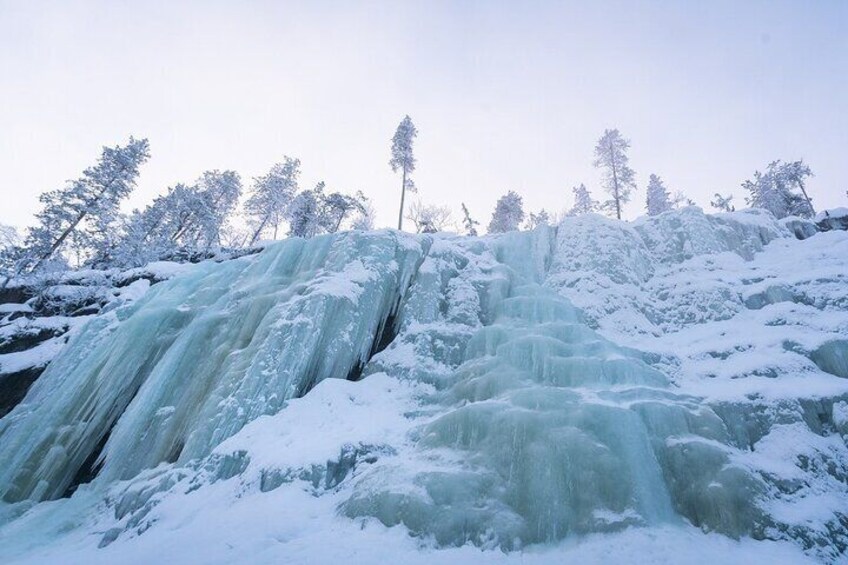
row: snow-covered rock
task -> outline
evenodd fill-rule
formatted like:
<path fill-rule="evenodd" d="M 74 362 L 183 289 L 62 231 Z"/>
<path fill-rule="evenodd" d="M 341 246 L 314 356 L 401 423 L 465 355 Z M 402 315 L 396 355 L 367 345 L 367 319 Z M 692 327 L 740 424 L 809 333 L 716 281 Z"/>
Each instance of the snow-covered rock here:
<path fill-rule="evenodd" d="M 61 352 L 71 335 L 71 331 L 83 327 L 88 320 L 100 313 L 109 311 L 138 299 L 154 284 L 189 271 L 193 265 L 161 261 L 142 268 L 124 271 L 83 269 L 45 278 L 33 286 L 6 287 L 0 291 L 0 300 L 6 300 L 0 306 L 0 418 L 22 401 L 31 384 L 41 375 L 48 364 Z"/>
<path fill-rule="evenodd" d="M 842 207 L 822 211 L 817 214 L 815 218 L 815 222 L 819 228 L 826 231 L 829 230 L 848 230 L 848 208 Z"/>

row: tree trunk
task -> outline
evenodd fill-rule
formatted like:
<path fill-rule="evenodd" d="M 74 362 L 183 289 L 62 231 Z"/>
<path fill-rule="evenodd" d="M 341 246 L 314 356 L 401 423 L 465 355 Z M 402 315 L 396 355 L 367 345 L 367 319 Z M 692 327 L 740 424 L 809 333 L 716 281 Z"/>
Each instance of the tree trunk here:
<path fill-rule="evenodd" d="M 610 143 L 610 157 L 612 166 L 613 180 L 614 185 L 613 186 L 614 191 L 613 196 L 615 204 L 616 210 L 617 219 L 621 221 L 621 211 L 619 191 L 619 186 L 617 178 L 617 173 L 615 159 L 615 150 L 611 141 Z"/>
<path fill-rule="evenodd" d="M 191 216 L 188 216 L 185 221 L 182 221 L 178 228 L 170 238 L 172 242 L 176 243 L 181 236 L 187 231 L 189 224 L 186 220 Z"/>
<path fill-rule="evenodd" d="M 90 201 L 85 203 L 82 210 L 71 224 L 52 245 L 49 251 L 41 256 L 31 270 L 31 272 L 35 272 L 46 260 L 50 258 L 63 243 L 71 233 L 87 215 L 91 207 L 102 199 L 102 198 L 118 177 L 115 175 L 100 191 L 95 198 Z M 127 167 L 122 167 L 118 172 L 119 176 Z"/>
<path fill-rule="evenodd" d="M 336 233 L 340 230 L 340 226 L 346 214 L 342 213 L 339 217 L 336 223 L 332 232 L 330 233 Z"/>
<path fill-rule="evenodd" d="M 252 245 L 256 242 L 258 238 L 265 226 L 270 216 L 266 215 L 254 233 L 250 241 L 250 245 Z M 275 229 L 275 239 L 276 237 L 276 227 Z"/>
<path fill-rule="evenodd" d="M 814 218 L 816 213 L 810 199 L 807 193 L 803 182 L 799 180 L 799 185 L 803 195 L 807 203 L 811 214 Z"/>
<path fill-rule="evenodd" d="M 405 192 L 406 184 L 407 172 L 405 166 L 403 170 L 402 183 L 402 190 L 400 204 L 400 208 L 398 224 L 398 230 L 401 231 L 402 229 L 402 225 L 404 205 Z"/>

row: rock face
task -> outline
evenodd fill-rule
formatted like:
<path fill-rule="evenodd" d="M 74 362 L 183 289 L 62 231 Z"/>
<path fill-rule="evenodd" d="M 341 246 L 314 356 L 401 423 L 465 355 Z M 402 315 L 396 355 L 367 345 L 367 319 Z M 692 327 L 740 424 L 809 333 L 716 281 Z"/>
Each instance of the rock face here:
<path fill-rule="evenodd" d="M 838 230 L 848 230 L 848 208 L 837 208 L 835 209 L 823 211 L 816 215 L 815 221 L 817 226 L 821 231 Z"/>
<path fill-rule="evenodd" d="M 688 523 L 735 538 L 790 540 L 820 558 L 838 560 L 848 543 L 848 449 L 843 435 L 848 394 L 848 233 L 832 231 L 813 235 L 757 211 L 709 216 L 694 207 L 627 224 L 591 215 L 567 219 L 557 227 L 491 237 L 410 236 L 391 231 L 346 234 L 281 242 L 254 256 L 199 264 L 136 299 L 88 319 L 0 426 L 0 496 L 13 510 L 78 491 L 62 503 L 79 515 L 98 512 L 99 546 L 114 548 L 126 537 L 159 535 L 157 506 L 224 483 L 257 500 L 296 485 L 335 499 L 334 510 L 349 520 L 375 520 L 446 548 L 468 544 L 507 551 L 575 536 Z M 25 516 L 0 526 L 0 542 L 28 528 L 57 527 Z M 28 548 L 17 543 L 0 554 L 25 555 Z"/>
<path fill-rule="evenodd" d="M 0 290 L 0 418 L 22 401 L 29 388 L 42 373 L 51 360 L 63 349 L 73 329 L 82 327 L 89 319 L 100 313 L 130 302 L 144 293 L 149 286 L 167 279 L 184 270 L 186 266 L 174 263 L 158 262 L 145 267 L 122 271 L 115 270 L 105 271 L 87 270 L 65 273 L 40 281 L 37 287 L 25 286 L 10 286 Z"/>

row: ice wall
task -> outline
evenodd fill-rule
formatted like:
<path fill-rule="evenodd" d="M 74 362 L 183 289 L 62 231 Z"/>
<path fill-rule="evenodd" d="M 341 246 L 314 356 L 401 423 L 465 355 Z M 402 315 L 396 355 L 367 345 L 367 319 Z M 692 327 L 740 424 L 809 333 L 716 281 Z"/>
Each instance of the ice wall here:
<path fill-rule="evenodd" d="M 579 223 L 528 233 L 512 233 L 487 242 L 487 260 L 478 260 L 458 271 L 430 265 L 434 280 L 469 278 L 484 296 L 498 295 L 480 314 L 472 332 L 451 332 L 462 336 L 460 357 L 453 355 L 437 379 L 426 370 L 428 359 L 448 360 L 436 350 L 410 347 L 458 326 L 451 318 L 427 312 L 426 323 L 406 323 L 391 346 L 372 360 L 370 369 L 435 383 L 439 391 L 422 400 L 426 416 L 412 433 L 416 444 L 410 452 L 374 463 L 353 480 L 351 497 L 340 507 L 347 517 L 374 516 L 387 525 L 404 524 L 413 534 L 434 538 L 441 545 L 473 544 L 514 550 L 527 544 L 556 541 L 574 535 L 677 522 L 684 518 L 704 528 L 737 537 L 763 529 L 767 521 L 756 503 L 766 486 L 755 474 L 731 464 L 736 452 L 722 418 L 698 399 L 678 392 L 663 373 L 650 365 L 660 357 L 613 344 L 588 326 L 584 314 L 566 298 L 538 283 L 552 284 L 551 269 L 564 269 L 569 255 L 577 254 L 572 273 L 599 272 L 618 284 L 637 284 L 648 279 L 657 266 L 640 237 L 617 223 L 595 218 L 588 222 L 601 225 L 579 235 L 580 245 L 569 240 Z M 449 282 L 440 296 L 451 296 Z M 421 312 L 405 311 L 416 320 Z"/>
<path fill-rule="evenodd" d="M 257 257 L 201 265 L 189 275 L 155 286 L 142 301 L 93 321 L 34 385 L 23 403 L 0 422 L 0 498 L 7 501 L 52 499 L 61 496 L 85 466 L 100 466 L 99 480 L 125 479 L 161 462 L 183 462 L 207 455 L 213 447 L 259 415 L 276 413 L 286 400 L 303 394 L 323 378 L 345 378 L 368 359 L 375 341 L 397 307 L 429 245 L 429 240 L 388 232 L 288 240 L 270 248 Z"/>
<path fill-rule="evenodd" d="M 0 496 L 6 501 L 55 499 L 96 474 L 94 482 L 67 502 L 78 512 L 107 512 L 94 529 L 103 547 L 157 528 L 156 505 L 229 480 L 240 499 L 300 485 L 315 499 L 329 494 L 341 516 L 396 526 L 442 547 L 468 544 L 508 550 L 593 533 L 687 523 L 734 537 L 789 539 L 827 559 L 839 559 L 848 543 L 848 448 L 845 444 L 848 342 L 848 238 L 835 231 L 798 240 L 786 226 L 759 212 L 707 216 L 694 207 L 627 224 L 591 215 L 567 219 L 558 226 L 491 237 L 409 236 L 390 231 L 285 241 L 254 257 L 199 265 L 191 272 L 153 288 L 142 300 L 95 319 L 48 369 L 23 402 L 0 423 Z M 0 512 L 0 542 L 20 536 L 28 521 L 2 521 L 27 507 L 12 505 L 14 512 Z M 288 401 L 301 397 L 293 415 Z"/>

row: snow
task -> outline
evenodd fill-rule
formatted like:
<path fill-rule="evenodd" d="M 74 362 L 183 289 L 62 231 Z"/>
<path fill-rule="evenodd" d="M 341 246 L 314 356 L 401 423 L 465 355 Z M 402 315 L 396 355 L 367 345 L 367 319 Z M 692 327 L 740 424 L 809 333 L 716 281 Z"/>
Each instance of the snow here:
<path fill-rule="evenodd" d="M 848 344 L 848 232 L 832 231 L 797 239 L 787 224 L 757 210 L 711 215 L 691 207 L 626 224 L 591 214 L 565 219 L 559 226 L 479 238 L 404 235 L 391 231 L 341 234 L 269 245 L 261 254 L 220 263 L 204 262 L 150 289 L 141 280 L 122 291 L 130 300 L 86 321 L 16 409 L 0 421 L 0 526 L 0 558 L 5 562 L 150 562 L 166 552 L 174 562 L 378 562 L 534 562 L 587 561 L 790 563 L 844 560 L 848 498 L 848 381 L 841 374 Z M 93 457 L 102 464 L 96 479 L 61 500 L 84 461 Z"/>
<path fill-rule="evenodd" d="M 163 280 L 167 279 L 190 272 L 193 267 L 192 264 L 172 262 L 170 261 L 157 261 L 146 264 L 145 266 L 127 270 L 122 273 L 122 277 L 126 279 L 142 277 L 151 277 L 158 280 Z"/>
<path fill-rule="evenodd" d="M 816 214 L 815 219 L 816 222 L 819 222 L 829 218 L 841 218 L 848 217 L 848 208 L 844 207 L 838 207 L 833 209 L 823 210 Z"/>
<path fill-rule="evenodd" d="M 64 345 L 64 340 L 57 338 L 53 338 L 46 341 L 32 348 L 22 352 L 5 354 L 0 354 L 0 373 L 6 374 L 15 373 L 34 367 L 44 367 L 54 358 Z"/>
<path fill-rule="evenodd" d="M 32 308 L 25 304 L 6 303 L 8 304 L 0 304 L 0 314 L 17 313 L 28 313 L 32 312 Z"/>
<path fill-rule="evenodd" d="M 38 297 L 23 304 L 0 304 L 0 345 L 11 344 L 18 340 L 35 339 L 40 342 L 26 350 L 0 354 L 0 376 L 30 369 L 46 367 L 64 348 L 70 335 L 64 335 L 70 331 L 79 331 L 94 314 L 68 316 L 64 315 L 47 315 L 32 306 L 33 301 L 47 299 L 63 306 L 59 310 L 74 309 L 90 300 L 96 304 L 103 303 L 98 309 L 104 313 L 141 299 L 151 287 L 151 279 L 157 282 L 190 272 L 194 266 L 162 261 L 149 264 L 145 267 L 120 272 L 116 270 L 102 271 L 87 269 L 65 274 L 60 277 L 56 284 L 47 286 Z M 24 314 L 14 319 L 3 319 L 2 314 Z"/>
<path fill-rule="evenodd" d="M 404 412 L 414 408 L 416 396 L 432 393 L 432 387 L 406 381 L 398 381 L 383 374 L 374 374 L 360 383 L 336 379 L 328 379 L 315 386 L 306 397 L 290 400 L 285 409 L 274 415 L 263 416 L 246 425 L 238 434 L 221 443 L 213 452 L 223 455 L 243 451 L 249 455 L 250 461 L 248 472 L 259 476 L 261 470 L 306 468 L 313 464 L 322 464 L 337 457 L 346 445 L 366 444 L 371 445 L 403 443 L 410 428 L 410 420 L 404 416 Z M 299 433 L 303 427 L 314 431 L 311 435 Z"/>
<path fill-rule="evenodd" d="M 335 509 L 347 496 L 343 490 L 320 493 L 302 481 L 293 481 L 266 492 L 260 491 L 256 479 L 265 467 L 279 465 L 303 468 L 336 456 L 338 449 L 352 440 L 404 441 L 409 427 L 402 412 L 414 406 L 416 395 L 429 393 L 429 388 L 375 374 L 357 384 L 335 379 L 322 382 L 308 396 L 290 402 L 291 413 L 263 417 L 220 446 L 218 452 L 249 449 L 252 462 L 243 475 L 194 489 L 185 479 L 146 516 L 152 526 L 142 534 L 126 537 L 102 548 L 97 548 L 98 534 L 113 525 L 114 516 L 92 513 L 96 503 L 84 490 L 69 501 L 43 503 L 5 531 L 6 541 L 14 536 L 16 548 L 4 545 L 4 563 L 149 563 L 166 555 L 175 563 L 225 563 L 248 558 L 253 563 L 333 563 L 346 559 L 365 564 L 384 562 L 388 558 L 414 563 L 527 563 L 584 562 L 701 563 L 707 560 L 723 563 L 814 563 L 800 549 L 786 542 L 735 540 L 682 525 L 627 529 L 618 533 L 589 535 L 555 544 L 529 547 L 520 552 L 505 553 L 499 550 L 481 550 L 473 546 L 438 548 L 431 539 L 412 538 L 398 528 L 389 528 L 372 519 L 353 521 L 337 515 Z M 46 531 L 51 544 L 42 539 L 20 538 L 30 531 Z M 49 532 L 59 511 L 65 530 Z M 79 525 L 74 518 L 84 508 L 93 516 Z M 33 545 L 23 556 L 14 552 L 27 542 Z M 308 436 L 294 432 L 315 427 L 315 433 Z M 76 504 L 75 513 L 61 507 Z M 210 508 L 227 509 L 210 513 Z"/>

